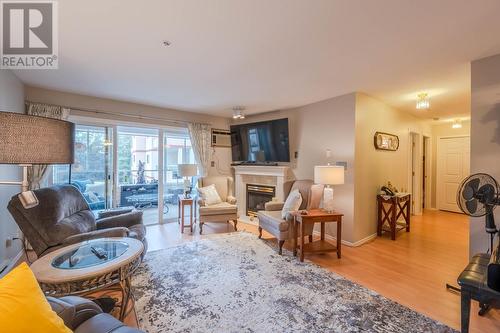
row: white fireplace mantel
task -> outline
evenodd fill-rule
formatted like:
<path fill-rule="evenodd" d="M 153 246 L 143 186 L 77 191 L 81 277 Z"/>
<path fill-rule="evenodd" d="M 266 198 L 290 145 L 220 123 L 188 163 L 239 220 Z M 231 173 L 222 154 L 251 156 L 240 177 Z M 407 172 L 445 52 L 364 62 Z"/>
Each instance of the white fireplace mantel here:
<path fill-rule="evenodd" d="M 234 166 L 235 174 L 235 197 L 237 198 L 237 202 L 239 214 L 242 217 L 246 215 L 246 184 L 265 185 L 270 185 L 275 187 L 275 196 L 277 201 L 284 201 L 284 183 L 287 181 L 292 179 L 290 169 L 288 166 L 263 166 L 242 165 L 238 166 Z"/>

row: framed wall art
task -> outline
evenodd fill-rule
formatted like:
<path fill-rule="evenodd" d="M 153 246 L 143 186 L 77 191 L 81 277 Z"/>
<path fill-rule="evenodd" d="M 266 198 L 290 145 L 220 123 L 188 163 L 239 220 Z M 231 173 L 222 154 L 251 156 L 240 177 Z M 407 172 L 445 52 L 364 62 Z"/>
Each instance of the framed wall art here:
<path fill-rule="evenodd" d="M 397 151 L 399 147 L 399 140 L 398 136 L 392 134 L 381 132 L 376 132 L 374 136 L 374 145 L 376 149 L 380 150 Z"/>

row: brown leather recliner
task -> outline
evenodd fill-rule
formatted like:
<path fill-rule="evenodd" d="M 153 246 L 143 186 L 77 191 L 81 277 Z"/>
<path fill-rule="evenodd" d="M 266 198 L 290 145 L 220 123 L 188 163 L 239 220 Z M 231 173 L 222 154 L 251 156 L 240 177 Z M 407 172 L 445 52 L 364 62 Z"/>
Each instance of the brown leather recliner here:
<path fill-rule="evenodd" d="M 121 322 L 112 316 L 103 312 L 101 308 L 95 303 L 90 300 L 81 297 L 73 296 L 60 297 L 62 298 L 46 297 L 53 310 L 58 316 L 62 318 L 66 326 L 76 333 L 143 333 L 143 331 L 126 326 Z"/>
<path fill-rule="evenodd" d="M 40 257 L 63 246 L 91 239 L 107 237 L 130 237 L 143 241 L 145 249 L 142 256 L 147 250 L 146 229 L 142 222 L 142 212 L 133 209 L 103 212 L 102 218 L 96 219 L 83 196 L 74 185 L 60 185 L 34 190 L 39 202 L 37 206 L 28 209 L 24 208 L 17 195 L 11 198 L 8 205 L 8 209 L 28 241 L 36 253 Z"/>

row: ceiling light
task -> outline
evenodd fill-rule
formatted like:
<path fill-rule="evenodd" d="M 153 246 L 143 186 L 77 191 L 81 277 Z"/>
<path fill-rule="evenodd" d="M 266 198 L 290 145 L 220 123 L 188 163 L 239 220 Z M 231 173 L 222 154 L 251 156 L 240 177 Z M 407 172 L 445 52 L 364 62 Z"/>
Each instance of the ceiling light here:
<path fill-rule="evenodd" d="M 462 124 L 460 120 L 459 121 L 458 119 L 454 121 L 452 125 L 453 130 L 454 129 L 457 129 L 462 128 Z"/>
<path fill-rule="evenodd" d="M 245 109 L 245 107 L 241 106 L 236 106 L 232 108 L 233 112 L 233 119 L 245 119 L 245 116 L 243 112 Z"/>
<path fill-rule="evenodd" d="M 430 107 L 430 103 L 429 98 L 427 93 L 421 93 L 417 95 L 416 109 L 423 109 L 421 110 L 429 109 Z"/>

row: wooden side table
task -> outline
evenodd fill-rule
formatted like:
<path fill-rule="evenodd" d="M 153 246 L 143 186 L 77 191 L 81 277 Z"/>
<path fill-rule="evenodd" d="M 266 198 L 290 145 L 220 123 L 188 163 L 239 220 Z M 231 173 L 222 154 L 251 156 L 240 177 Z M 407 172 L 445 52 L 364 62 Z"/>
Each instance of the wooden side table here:
<path fill-rule="evenodd" d="M 377 195 L 378 209 L 377 235 L 381 236 L 383 231 L 389 231 L 391 234 L 391 239 L 395 240 L 397 231 L 404 229 L 408 232 L 410 231 L 411 194 L 397 194 L 393 196 L 381 195 Z M 404 222 L 398 222 L 399 217 L 403 217 Z M 384 224 L 387 222 L 389 229 L 384 229 Z"/>
<path fill-rule="evenodd" d="M 178 222 L 181 226 L 181 233 L 184 233 L 184 228 L 189 227 L 191 232 L 193 232 L 193 227 L 196 222 L 196 198 L 192 196 L 190 198 L 186 198 L 183 194 L 178 194 Z M 185 207 L 189 205 L 190 211 L 190 224 L 185 226 Z"/>
<path fill-rule="evenodd" d="M 294 221 L 293 252 L 296 257 L 298 247 L 300 254 L 300 261 L 304 262 L 304 252 L 311 252 L 315 253 L 320 252 L 336 252 L 339 259 L 341 258 L 341 231 L 343 214 L 337 212 L 329 213 L 327 211 L 320 209 L 316 209 L 307 211 L 307 214 L 302 214 L 298 212 L 294 214 Z M 314 224 L 317 223 L 321 223 L 321 236 L 319 241 L 315 241 L 304 244 L 305 228 L 306 224 Z M 336 246 L 331 244 L 325 240 L 325 223 L 330 222 L 337 222 L 337 242 Z M 297 247 L 297 237 L 301 238 Z"/>

